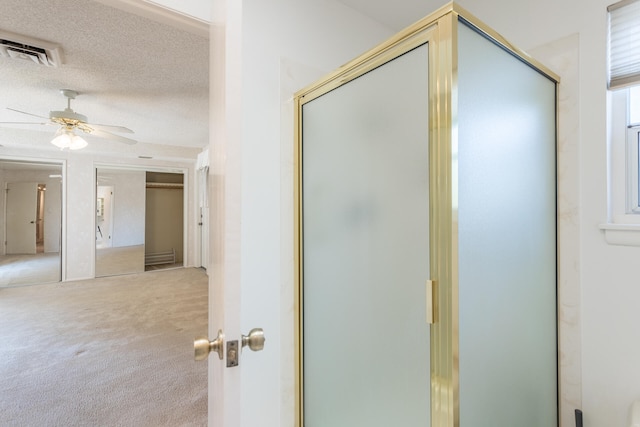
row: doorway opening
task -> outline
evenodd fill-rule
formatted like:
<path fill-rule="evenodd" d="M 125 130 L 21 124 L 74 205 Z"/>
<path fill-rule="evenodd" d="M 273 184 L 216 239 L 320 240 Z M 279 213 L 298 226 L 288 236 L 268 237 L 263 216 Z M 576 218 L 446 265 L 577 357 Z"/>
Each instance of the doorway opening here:
<path fill-rule="evenodd" d="M 44 238 L 45 216 L 45 198 L 46 184 L 40 183 L 37 186 L 36 218 L 36 253 L 44 253 Z"/>
<path fill-rule="evenodd" d="M 63 202 L 64 197 L 62 184 L 64 165 L 63 161 L 34 161 L 30 159 L 12 158 L 2 158 L 0 162 L 0 187 L 5 191 L 0 199 L 0 241 L 5 242 L 0 247 L 0 287 L 18 286 L 44 283 L 59 282 L 63 276 L 61 264 L 63 236 L 62 232 Z"/>
<path fill-rule="evenodd" d="M 145 224 L 145 271 L 179 267 L 183 267 L 183 244 L 184 238 L 183 234 L 184 212 L 183 206 L 184 202 L 184 175 L 178 173 L 146 172 Z"/>

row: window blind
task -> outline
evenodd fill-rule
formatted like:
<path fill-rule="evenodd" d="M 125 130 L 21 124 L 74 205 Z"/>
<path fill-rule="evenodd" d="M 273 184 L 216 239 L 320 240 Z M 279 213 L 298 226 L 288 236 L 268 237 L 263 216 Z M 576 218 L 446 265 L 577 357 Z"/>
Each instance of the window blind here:
<path fill-rule="evenodd" d="M 636 84 L 640 84 L 640 0 L 623 0 L 608 7 L 609 31 L 608 59 L 609 65 L 609 88 L 613 89 Z"/>

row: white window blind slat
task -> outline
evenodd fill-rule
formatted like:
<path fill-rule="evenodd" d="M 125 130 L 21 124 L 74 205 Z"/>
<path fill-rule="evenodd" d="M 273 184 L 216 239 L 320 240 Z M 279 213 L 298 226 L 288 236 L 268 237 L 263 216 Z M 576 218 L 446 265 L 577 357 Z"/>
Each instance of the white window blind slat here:
<path fill-rule="evenodd" d="M 609 69 L 609 88 L 613 89 L 640 83 L 640 0 L 624 0 L 608 7 L 609 27 L 609 53 L 608 57 Z"/>

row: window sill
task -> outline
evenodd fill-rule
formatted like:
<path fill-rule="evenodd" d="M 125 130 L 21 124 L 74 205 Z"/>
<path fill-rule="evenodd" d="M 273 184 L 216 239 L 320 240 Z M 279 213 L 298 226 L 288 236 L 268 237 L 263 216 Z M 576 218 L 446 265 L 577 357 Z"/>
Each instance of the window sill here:
<path fill-rule="evenodd" d="M 606 223 L 599 225 L 599 228 L 604 231 L 605 239 L 610 245 L 635 246 L 640 246 L 640 224 L 628 224 Z"/>

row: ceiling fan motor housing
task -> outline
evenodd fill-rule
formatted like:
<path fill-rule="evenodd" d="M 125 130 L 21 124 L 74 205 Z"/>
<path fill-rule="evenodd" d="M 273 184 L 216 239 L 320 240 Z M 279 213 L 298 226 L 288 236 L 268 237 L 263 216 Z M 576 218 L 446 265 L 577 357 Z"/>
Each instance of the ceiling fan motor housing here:
<path fill-rule="evenodd" d="M 84 123 L 88 121 L 86 116 L 76 113 L 72 110 L 70 104 L 72 99 L 75 99 L 79 92 L 69 89 L 61 89 L 60 93 L 67 98 L 67 108 L 63 111 L 50 111 L 49 116 L 50 119 L 55 122 L 62 125 L 73 126 L 77 125 L 79 122 Z"/>
<path fill-rule="evenodd" d="M 67 108 L 63 111 L 50 111 L 49 116 L 51 120 L 59 123 L 60 122 L 68 123 L 87 122 L 87 117 L 81 114 L 75 113 L 71 108 Z"/>

